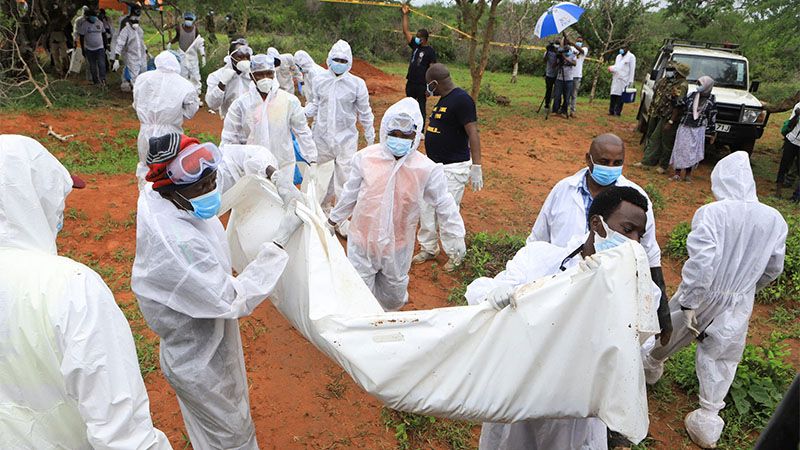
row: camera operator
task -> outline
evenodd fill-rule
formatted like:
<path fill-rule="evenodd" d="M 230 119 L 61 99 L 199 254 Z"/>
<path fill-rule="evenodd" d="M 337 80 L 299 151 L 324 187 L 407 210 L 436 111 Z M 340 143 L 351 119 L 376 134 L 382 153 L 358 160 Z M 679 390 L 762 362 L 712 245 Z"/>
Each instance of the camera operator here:
<path fill-rule="evenodd" d="M 555 97 L 553 101 L 553 112 L 557 114 L 562 114 L 568 118 L 569 116 L 569 103 L 573 88 L 573 75 L 574 69 L 577 63 L 577 49 L 571 45 L 564 34 L 561 44 L 558 48 L 556 55 L 557 74 L 555 84 Z"/>
<path fill-rule="evenodd" d="M 557 74 L 557 59 L 558 45 L 555 41 L 548 44 L 544 56 L 544 61 L 546 65 L 545 78 L 545 96 L 544 100 L 545 108 L 545 116 L 547 117 L 549 114 L 551 102 L 551 97 Z"/>

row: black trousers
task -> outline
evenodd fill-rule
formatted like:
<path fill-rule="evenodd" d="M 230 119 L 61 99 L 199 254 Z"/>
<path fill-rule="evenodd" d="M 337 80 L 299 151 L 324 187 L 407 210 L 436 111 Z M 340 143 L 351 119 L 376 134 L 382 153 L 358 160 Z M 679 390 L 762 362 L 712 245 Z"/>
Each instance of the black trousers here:
<path fill-rule="evenodd" d="M 413 98 L 418 102 L 420 109 L 421 114 L 423 118 L 423 133 L 425 129 L 425 124 L 427 119 L 426 112 L 426 102 L 427 98 L 426 93 L 426 84 L 418 84 L 407 81 L 405 89 L 406 96 Z"/>
<path fill-rule="evenodd" d="M 787 173 L 800 155 L 800 146 L 792 144 L 789 140 L 785 138 L 783 147 L 782 154 L 776 181 L 779 184 L 783 184 Z"/>
<path fill-rule="evenodd" d="M 613 95 L 613 93 L 610 97 L 609 114 L 612 115 L 620 116 L 623 109 L 624 102 L 621 95 Z"/>
<path fill-rule="evenodd" d="M 550 108 L 553 90 L 556 79 L 556 77 L 551 77 L 545 76 L 545 81 L 546 85 L 545 92 L 545 98 L 544 100 L 545 104 L 545 108 L 549 109 Z"/>

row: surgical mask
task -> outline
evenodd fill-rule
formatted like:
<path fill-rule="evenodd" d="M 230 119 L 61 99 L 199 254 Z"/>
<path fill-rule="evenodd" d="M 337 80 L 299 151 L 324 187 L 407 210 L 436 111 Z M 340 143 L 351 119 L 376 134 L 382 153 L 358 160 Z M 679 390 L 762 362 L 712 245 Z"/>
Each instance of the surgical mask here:
<path fill-rule="evenodd" d="M 436 86 L 438 86 L 438 81 L 435 80 L 431 82 L 426 84 L 426 96 L 433 96 L 435 95 L 434 91 L 435 91 Z M 430 86 L 433 85 L 433 87 Z"/>
<path fill-rule="evenodd" d="M 219 210 L 221 205 L 221 195 L 218 189 L 216 187 L 215 189 L 207 193 L 191 199 L 186 199 L 182 194 L 178 193 L 182 198 L 190 203 L 193 209 L 194 216 L 204 220 L 209 219 L 215 216 Z"/>
<path fill-rule="evenodd" d="M 334 61 L 332 61 L 330 65 L 331 70 L 337 75 L 340 75 L 346 72 L 348 68 L 348 64 Z"/>
<path fill-rule="evenodd" d="M 245 59 L 245 60 L 238 61 L 236 64 L 236 69 L 241 73 L 247 74 L 250 70 L 250 61 Z"/>
<path fill-rule="evenodd" d="M 408 154 L 411 150 L 413 144 L 413 140 L 409 139 L 392 136 L 388 136 L 385 142 L 386 146 L 392 154 L 396 157 L 402 157 Z"/>
<path fill-rule="evenodd" d="M 137 23 L 131 23 L 131 27 L 135 30 L 138 30 L 139 26 L 139 24 Z"/>
<path fill-rule="evenodd" d="M 591 156 L 590 156 L 593 166 L 591 172 L 591 176 L 596 182 L 602 186 L 607 186 L 613 184 L 622 175 L 623 166 L 606 166 L 595 164 Z"/>
<path fill-rule="evenodd" d="M 185 20 L 184 22 L 184 26 L 187 27 L 192 27 L 193 25 L 193 21 L 189 20 Z"/>
<path fill-rule="evenodd" d="M 273 85 L 273 79 L 269 78 L 261 78 L 263 79 L 259 79 L 256 83 L 256 86 L 259 91 L 263 93 L 268 93 L 272 87 Z"/>
<path fill-rule="evenodd" d="M 625 50 L 624 49 L 620 49 L 619 52 L 620 55 L 624 55 L 625 54 Z"/>
<path fill-rule="evenodd" d="M 421 38 L 417 37 L 416 38 L 415 36 L 414 41 L 416 45 L 421 45 L 422 41 Z"/>
<path fill-rule="evenodd" d="M 675 76 L 675 71 L 673 70 L 668 70 L 665 72 L 665 76 L 668 78 L 674 78 Z"/>
<path fill-rule="evenodd" d="M 631 240 L 622 234 L 610 229 L 605 222 L 601 216 L 601 222 L 606 233 L 606 237 L 604 238 L 599 235 L 599 233 L 595 232 L 594 243 L 595 252 L 600 252 L 605 251 L 626 243 L 626 242 Z"/>
<path fill-rule="evenodd" d="M 583 46 L 583 42 L 576 42 L 576 46 L 580 48 L 581 47 Z"/>
<path fill-rule="evenodd" d="M 568 57 L 571 57 L 573 54 L 571 50 L 569 50 L 564 54 Z"/>
<path fill-rule="evenodd" d="M 91 23 L 95 23 L 97 19 L 97 17 L 95 16 L 89 16 L 87 20 Z"/>

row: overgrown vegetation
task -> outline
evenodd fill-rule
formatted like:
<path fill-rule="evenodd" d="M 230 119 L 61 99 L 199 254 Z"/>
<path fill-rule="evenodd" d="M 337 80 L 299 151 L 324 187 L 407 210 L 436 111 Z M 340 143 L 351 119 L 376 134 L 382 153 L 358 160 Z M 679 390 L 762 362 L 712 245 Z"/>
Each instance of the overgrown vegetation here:
<path fill-rule="evenodd" d="M 435 443 L 437 449 L 441 446 L 454 450 L 465 450 L 473 448 L 472 441 L 473 429 L 478 425 L 467 422 L 456 421 L 409 413 L 383 408 L 381 412 L 381 417 L 385 426 L 394 432 L 398 450 L 407 450 L 419 448 L 433 448 Z"/>
<path fill-rule="evenodd" d="M 479 277 L 493 277 L 504 269 L 506 264 L 525 244 L 525 237 L 506 233 L 492 233 L 480 232 L 467 236 L 467 252 L 464 263 L 458 272 L 461 281 L 459 285 L 452 289 L 448 297 L 448 303 L 462 305 L 467 304 L 464 295 L 468 284 Z"/>
<path fill-rule="evenodd" d="M 652 183 L 648 183 L 643 188 L 647 194 L 652 204 L 654 214 L 663 210 L 666 205 L 666 202 L 658 187 Z"/>
<path fill-rule="evenodd" d="M 688 235 L 691 230 L 691 224 L 688 222 L 681 222 L 675 226 L 675 227 L 669 234 L 667 243 L 664 250 L 665 254 L 675 259 L 683 261 L 688 258 L 688 253 L 686 245 Z"/>
<path fill-rule="evenodd" d="M 94 148 L 86 142 L 77 139 L 69 142 L 63 147 L 63 155 L 60 160 L 70 172 L 85 174 L 126 174 L 134 172 L 138 161 L 138 155 L 135 140 L 131 143 L 132 139 L 121 133 L 112 139 L 104 138 L 100 144 L 100 149 Z M 55 153 L 59 152 L 55 148 L 51 148 Z"/>

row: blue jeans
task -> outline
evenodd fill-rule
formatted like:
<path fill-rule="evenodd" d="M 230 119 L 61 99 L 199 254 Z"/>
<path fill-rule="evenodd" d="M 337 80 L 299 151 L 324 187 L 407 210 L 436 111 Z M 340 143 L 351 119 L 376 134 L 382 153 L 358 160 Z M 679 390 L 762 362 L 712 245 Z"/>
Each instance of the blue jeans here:
<path fill-rule="evenodd" d="M 557 79 L 555 84 L 553 106 L 552 111 L 555 113 L 562 113 L 567 114 L 574 84 L 573 80 L 566 81 Z"/>
<path fill-rule="evenodd" d="M 85 57 L 88 62 L 88 70 L 91 75 L 91 79 L 95 85 L 106 80 L 106 64 L 105 60 L 106 56 L 103 48 L 96 50 L 85 50 Z"/>

